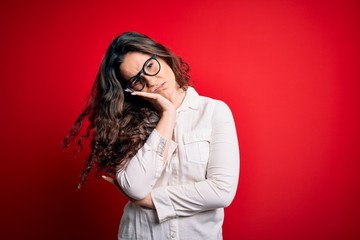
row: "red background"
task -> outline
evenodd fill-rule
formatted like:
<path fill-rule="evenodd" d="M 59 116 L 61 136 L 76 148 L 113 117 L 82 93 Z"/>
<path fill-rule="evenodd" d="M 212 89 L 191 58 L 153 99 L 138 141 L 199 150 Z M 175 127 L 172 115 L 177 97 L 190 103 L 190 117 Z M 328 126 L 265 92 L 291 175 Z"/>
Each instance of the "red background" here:
<path fill-rule="evenodd" d="M 192 77 L 200 94 L 223 100 L 231 107 L 235 118 L 241 151 L 241 175 L 237 194 L 231 206 L 227 208 L 224 226 L 224 239 L 360 239 L 360 96 L 360 2 L 354 1 L 249 0 L 245 1 L 163 1 L 24 1 L 1 1 L 0 15 L 1 81 L 1 208 L 0 239 L 115 239 L 124 201 L 111 185 L 91 175 L 85 188 L 79 192 L 75 188 L 82 165 L 83 154 L 73 159 L 71 150 L 61 150 L 61 142 L 83 106 L 104 53 L 112 38 L 124 31 L 140 31 L 165 44 L 190 64 Z"/>

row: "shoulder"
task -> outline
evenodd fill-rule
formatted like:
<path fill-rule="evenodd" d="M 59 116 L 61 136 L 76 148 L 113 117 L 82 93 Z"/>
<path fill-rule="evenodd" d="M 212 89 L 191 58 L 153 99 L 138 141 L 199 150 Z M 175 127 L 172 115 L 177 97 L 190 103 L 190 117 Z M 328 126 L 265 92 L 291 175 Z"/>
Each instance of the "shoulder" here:
<path fill-rule="evenodd" d="M 200 96 L 201 100 L 203 104 L 201 108 L 205 109 L 209 109 L 211 112 L 211 120 L 213 124 L 224 124 L 230 122 L 234 122 L 234 120 L 232 112 L 228 104 L 221 100 L 210 98 L 211 97 Z"/>
<path fill-rule="evenodd" d="M 207 96 L 199 95 L 194 88 L 190 87 L 189 87 L 187 91 L 188 93 L 187 95 L 191 106 L 197 109 L 199 108 L 200 110 L 205 111 L 210 111 L 216 113 L 220 111 L 221 112 L 228 112 L 232 113 L 229 107 L 224 101 L 212 98 Z"/>
<path fill-rule="evenodd" d="M 217 110 L 231 111 L 229 107 L 224 101 L 217 99 L 215 99 L 210 97 L 204 96 L 199 95 L 199 102 L 205 105 L 212 105 L 216 111 Z"/>

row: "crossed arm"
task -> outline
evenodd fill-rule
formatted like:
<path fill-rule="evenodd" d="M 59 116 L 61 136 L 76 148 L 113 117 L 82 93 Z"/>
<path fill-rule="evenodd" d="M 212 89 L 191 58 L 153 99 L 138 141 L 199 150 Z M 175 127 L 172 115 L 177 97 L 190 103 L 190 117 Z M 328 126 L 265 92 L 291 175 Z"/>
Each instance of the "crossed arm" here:
<path fill-rule="evenodd" d="M 189 216 L 204 211 L 212 209 L 225 207 L 230 204 L 236 192 L 239 170 L 239 153 L 235 127 L 232 115 L 228 107 L 223 103 L 219 102 L 216 107 L 214 116 L 212 120 L 212 133 L 210 147 L 210 152 L 207 169 L 207 175 L 205 180 L 189 184 L 153 188 L 154 184 L 161 173 L 166 157 L 165 153 L 171 151 L 170 140 L 163 131 L 161 134 L 162 129 L 157 127 L 155 131 L 150 135 L 148 140 L 131 161 L 126 171 L 122 172 L 117 175 L 118 182 L 113 179 L 104 178 L 111 182 L 130 200 L 143 207 L 156 209 L 160 222 L 170 219 L 177 216 Z M 164 121 L 165 124 L 169 122 Z"/>

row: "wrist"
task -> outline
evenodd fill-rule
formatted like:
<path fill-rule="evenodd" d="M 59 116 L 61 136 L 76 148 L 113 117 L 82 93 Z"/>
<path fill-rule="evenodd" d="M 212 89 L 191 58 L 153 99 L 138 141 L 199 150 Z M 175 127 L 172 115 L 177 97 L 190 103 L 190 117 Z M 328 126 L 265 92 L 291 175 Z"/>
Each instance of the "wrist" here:
<path fill-rule="evenodd" d="M 162 117 L 171 118 L 175 119 L 176 113 L 176 111 L 174 107 L 173 109 L 169 108 L 171 109 L 166 109 L 162 111 L 161 116 Z"/>

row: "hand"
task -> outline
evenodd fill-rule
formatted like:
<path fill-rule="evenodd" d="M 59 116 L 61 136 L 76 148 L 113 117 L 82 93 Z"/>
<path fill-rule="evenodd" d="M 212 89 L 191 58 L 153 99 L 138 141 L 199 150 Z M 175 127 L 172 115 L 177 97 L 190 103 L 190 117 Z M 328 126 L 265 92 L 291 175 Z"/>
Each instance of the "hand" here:
<path fill-rule="evenodd" d="M 130 94 L 142 97 L 150 102 L 158 111 L 163 112 L 170 112 L 175 113 L 175 106 L 167 99 L 163 96 L 157 93 L 139 92 L 133 92 Z"/>
<path fill-rule="evenodd" d="M 115 186 L 118 191 L 127 199 L 132 202 L 136 201 L 136 200 L 129 197 L 123 190 L 120 186 L 118 182 L 113 178 L 108 176 L 102 175 L 102 178 L 113 185 L 114 186 Z"/>
<path fill-rule="evenodd" d="M 144 98 L 148 100 L 157 110 L 161 112 L 160 119 L 155 129 L 157 130 L 160 135 L 167 139 L 166 145 L 163 152 L 163 163 L 165 164 L 167 160 L 167 157 L 170 144 L 170 141 L 172 137 L 175 124 L 176 116 L 176 109 L 173 103 L 171 102 L 163 96 L 157 93 L 137 92 L 133 92 L 132 95 L 136 95 Z"/>
<path fill-rule="evenodd" d="M 155 209 L 155 207 L 152 200 L 151 193 L 149 193 L 144 199 L 140 200 L 132 201 L 136 204 L 142 207 L 151 209 Z"/>
<path fill-rule="evenodd" d="M 142 207 L 151 209 L 155 209 L 151 196 L 151 193 L 148 194 L 144 199 L 138 200 L 131 198 L 124 192 L 118 183 L 114 178 L 103 175 L 102 178 L 108 182 L 114 185 L 119 192 L 127 199 L 132 202 Z"/>

